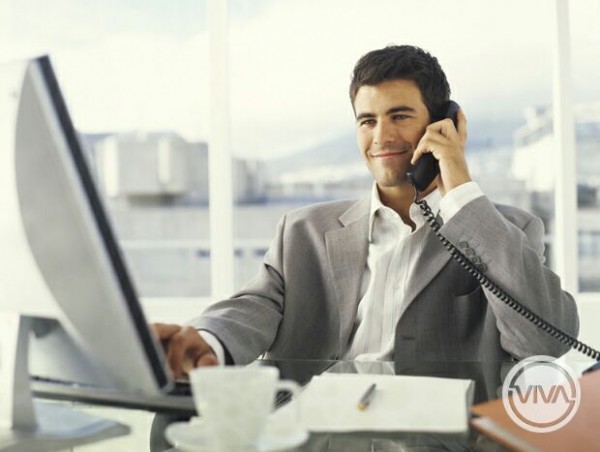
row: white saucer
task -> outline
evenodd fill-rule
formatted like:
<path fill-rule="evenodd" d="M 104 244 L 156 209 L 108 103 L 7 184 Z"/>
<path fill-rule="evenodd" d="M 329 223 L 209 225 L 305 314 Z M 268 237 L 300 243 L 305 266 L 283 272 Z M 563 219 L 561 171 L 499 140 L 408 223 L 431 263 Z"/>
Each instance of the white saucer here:
<path fill-rule="evenodd" d="M 182 451 L 206 451 L 210 450 L 206 433 L 202 422 L 197 420 L 193 420 L 190 422 L 176 422 L 169 425 L 165 431 L 165 436 L 168 441 L 178 449 Z M 259 440 L 254 450 L 260 452 L 274 452 L 289 449 L 301 445 L 308 439 L 309 433 L 306 429 L 298 428 L 286 435 L 277 435 L 269 434 L 269 428 L 265 428 L 266 432 Z"/>

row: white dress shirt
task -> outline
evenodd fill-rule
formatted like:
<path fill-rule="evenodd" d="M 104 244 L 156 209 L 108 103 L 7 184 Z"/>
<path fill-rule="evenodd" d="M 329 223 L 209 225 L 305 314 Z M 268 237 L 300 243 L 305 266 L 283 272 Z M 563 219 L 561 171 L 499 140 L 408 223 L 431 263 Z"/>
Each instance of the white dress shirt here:
<path fill-rule="evenodd" d="M 367 261 L 361 284 L 361 299 L 359 303 L 353 334 L 347 346 L 343 359 L 350 359 L 368 361 L 391 360 L 393 355 L 396 325 L 408 306 L 405 297 L 408 284 L 417 261 L 422 252 L 425 243 L 424 238 L 427 231 L 424 218 L 418 206 L 413 203 L 409 210 L 409 214 L 416 227 L 414 231 L 404 223 L 398 213 L 381 203 L 376 183 L 372 190 L 369 230 L 369 244 Z M 476 183 L 469 182 L 450 191 L 442 198 L 438 190 L 433 191 L 425 199 L 434 213 L 438 212 L 445 223 L 467 203 L 483 194 Z"/>
<path fill-rule="evenodd" d="M 348 344 L 343 358 L 363 361 L 390 360 L 392 356 L 395 337 L 395 327 L 406 307 L 404 300 L 409 279 L 424 245 L 425 223 L 419 207 L 415 204 L 411 205 L 409 214 L 416 227 L 414 231 L 404 223 L 396 212 L 381 203 L 375 182 L 372 189 L 369 231 L 369 244 L 367 261 L 361 284 L 361 295 L 353 334 Z M 437 189 L 425 198 L 433 212 L 438 211 L 445 223 L 464 206 L 469 202 L 484 194 L 475 182 L 468 182 L 450 191 L 442 198 Z M 221 365 L 225 363 L 224 350 L 219 340 L 209 332 L 200 329 L 199 334 L 213 349 Z"/>

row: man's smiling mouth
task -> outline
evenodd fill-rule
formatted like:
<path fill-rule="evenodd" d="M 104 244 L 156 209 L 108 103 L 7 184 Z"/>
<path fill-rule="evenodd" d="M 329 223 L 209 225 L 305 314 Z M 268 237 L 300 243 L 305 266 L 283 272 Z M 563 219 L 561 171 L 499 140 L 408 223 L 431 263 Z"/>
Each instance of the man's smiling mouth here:
<path fill-rule="evenodd" d="M 390 158 L 395 157 L 409 153 L 413 153 L 413 146 L 408 143 L 405 143 L 400 145 L 395 145 L 377 146 L 372 148 L 368 150 L 368 156 L 375 158 Z"/>
<path fill-rule="evenodd" d="M 402 155 L 407 153 L 411 151 L 408 150 L 400 150 L 396 151 L 386 151 L 374 153 L 369 152 L 369 156 L 376 158 L 381 158 L 392 157 Z"/>
<path fill-rule="evenodd" d="M 380 152 L 376 154 L 371 154 L 371 157 L 392 157 L 395 155 L 400 155 L 405 154 L 409 151 L 396 151 L 392 152 Z"/>

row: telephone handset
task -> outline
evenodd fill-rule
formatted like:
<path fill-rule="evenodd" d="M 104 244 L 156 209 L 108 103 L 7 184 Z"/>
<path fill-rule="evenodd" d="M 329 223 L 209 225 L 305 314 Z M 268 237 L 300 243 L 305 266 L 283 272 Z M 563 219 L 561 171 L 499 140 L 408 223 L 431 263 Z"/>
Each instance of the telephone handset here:
<path fill-rule="evenodd" d="M 413 167 L 407 172 L 407 176 L 411 183 L 420 191 L 424 191 L 431 183 L 439 173 L 439 164 L 436 158 L 430 153 L 428 153 L 421 156 L 421 157 Z M 453 120 L 455 127 L 457 127 L 457 113 L 460 108 L 456 102 L 451 100 L 446 103 L 442 109 L 442 114 L 433 117 L 432 123 L 448 117 Z"/>
<path fill-rule="evenodd" d="M 414 201 L 420 208 L 427 222 L 443 245 L 455 260 L 485 288 L 490 291 L 508 306 L 527 319 L 539 328 L 552 336 L 564 344 L 600 362 L 600 352 L 576 339 L 548 322 L 513 298 L 491 280 L 481 271 L 456 247 L 438 231 L 441 227 L 430 207 L 425 200 L 419 200 L 419 193 L 426 189 L 439 173 L 439 163 L 431 153 L 423 155 L 412 169 L 408 172 L 407 176 L 415 189 Z M 460 107 L 453 101 L 449 101 L 444 108 L 445 114 L 434 118 L 434 122 L 447 117 L 453 119 L 455 126 L 457 122 L 456 113 Z"/>

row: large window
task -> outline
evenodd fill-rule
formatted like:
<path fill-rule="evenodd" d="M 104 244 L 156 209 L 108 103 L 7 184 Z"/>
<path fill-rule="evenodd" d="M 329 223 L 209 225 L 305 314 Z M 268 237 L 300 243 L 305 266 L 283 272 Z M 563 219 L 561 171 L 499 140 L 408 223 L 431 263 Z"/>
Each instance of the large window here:
<path fill-rule="evenodd" d="M 427 1 L 282 0 L 228 1 L 228 71 L 210 80 L 209 71 L 219 56 L 209 55 L 210 0 L 81 2 L 75 1 L 0 0 L 0 48 L 2 59 L 22 58 L 42 53 L 50 53 L 77 128 L 81 135 L 140 294 L 146 298 L 211 297 L 211 260 L 220 249 L 233 249 L 234 275 L 227 275 L 237 288 L 254 275 L 274 233 L 278 218 L 289 209 L 323 200 L 363 196 L 373 181 L 363 164 L 355 141 L 354 122 L 347 89 L 354 63 L 365 52 L 391 43 L 419 45 L 438 57 L 451 83 L 452 97 L 462 105 L 468 119 L 468 160 L 472 175 L 492 200 L 518 206 L 542 216 L 547 228 L 547 257 L 552 267 L 555 242 L 552 118 L 553 3 L 546 0 L 489 2 L 473 0 Z M 599 213 L 600 159 L 600 89 L 595 81 L 600 59 L 600 34 L 594 21 L 600 14 L 600 6 L 596 0 L 570 1 L 574 108 L 576 121 L 579 269 L 581 291 L 600 291 L 600 230 Z M 227 149 L 211 153 L 211 159 L 232 159 L 233 197 L 218 202 L 234 204 L 233 243 L 211 244 L 209 194 L 209 98 L 217 83 L 228 85 L 229 95 L 223 105 L 228 112 Z"/>

